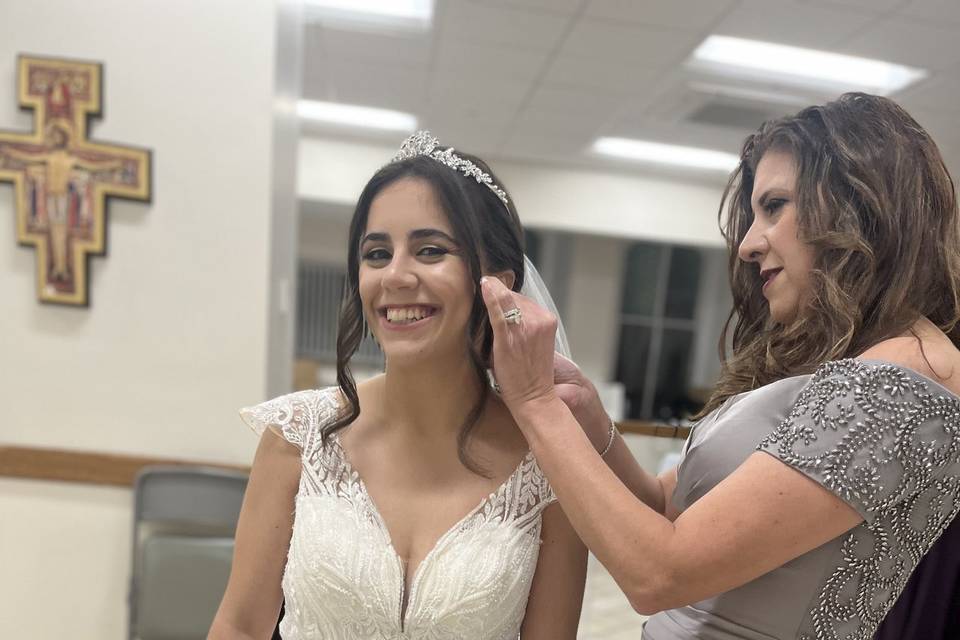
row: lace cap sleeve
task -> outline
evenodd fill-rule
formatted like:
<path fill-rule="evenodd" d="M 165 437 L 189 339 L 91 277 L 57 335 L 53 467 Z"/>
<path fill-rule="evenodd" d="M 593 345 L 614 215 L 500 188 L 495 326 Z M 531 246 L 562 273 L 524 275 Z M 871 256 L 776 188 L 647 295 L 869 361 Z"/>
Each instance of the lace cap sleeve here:
<path fill-rule="evenodd" d="M 314 437 L 319 438 L 321 427 L 333 420 L 339 415 L 338 388 L 330 388 L 321 390 L 305 390 L 281 396 L 253 406 L 242 408 L 239 412 L 241 419 L 260 436 L 267 428 L 272 430 L 289 442 L 304 450 Z"/>
<path fill-rule="evenodd" d="M 533 463 L 528 482 L 530 483 L 535 502 L 541 510 L 558 500 L 546 476 L 543 472 L 535 458 L 531 455 Z"/>
<path fill-rule="evenodd" d="M 960 475 L 960 400 L 916 373 L 892 364 L 875 364 L 852 359 L 823 364 L 800 393 L 790 413 L 757 447 L 808 476 L 851 505 L 869 523 L 879 514 L 943 481 L 944 477 Z"/>

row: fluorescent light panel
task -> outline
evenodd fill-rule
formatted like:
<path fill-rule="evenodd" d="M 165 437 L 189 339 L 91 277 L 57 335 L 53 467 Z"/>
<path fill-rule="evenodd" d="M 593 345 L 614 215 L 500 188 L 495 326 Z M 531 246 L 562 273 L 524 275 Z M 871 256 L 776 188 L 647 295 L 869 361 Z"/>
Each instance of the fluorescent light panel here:
<path fill-rule="evenodd" d="M 353 127 L 390 131 L 413 132 L 417 127 L 417 120 L 415 116 L 402 112 L 377 108 L 337 103 L 305 100 L 299 100 L 297 106 L 297 114 L 304 119 L 340 126 Z"/>
<path fill-rule="evenodd" d="M 305 0 L 307 8 L 314 14 L 322 18 L 351 21 L 380 23 L 385 24 L 393 23 L 429 26 L 432 21 L 434 0 Z"/>
<path fill-rule="evenodd" d="M 592 149 L 595 153 L 637 161 L 675 166 L 730 172 L 739 164 L 739 157 L 734 154 L 714 150 L 614 137 L 601 137 L 594 142 Z"/>
<path fill-rule="evenodd" d="M 724 69 L 762 75 L 766 79 L 787 83 L 792 79 L 805 83 L 846 90 L 862 90 L 885 95 L 902 89 L 927 75 L 925 70 L 876 60 L 767 42 L 725 36 L 711 35 L 693 53 L 691 61 Z"/>

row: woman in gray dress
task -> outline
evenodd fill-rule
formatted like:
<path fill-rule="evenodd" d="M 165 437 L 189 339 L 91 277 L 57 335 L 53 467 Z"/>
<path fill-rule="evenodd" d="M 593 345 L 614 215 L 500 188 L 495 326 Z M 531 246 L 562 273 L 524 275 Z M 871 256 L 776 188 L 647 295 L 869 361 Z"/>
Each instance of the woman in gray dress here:
<path fill-rule="evenodd" d="M 960 510 L 960 224 L 954 185 L 933 141 L 915 120 L 888 98 L 848 93 L 837 100 L 764 125 L 747 139 L 721 209 L 722 227 L 730 252 L 732 351 L 724 355 L 721 376 L 676 468 L 655 478 L 640 469 L 605 415 L 593 388 L 570 363 L 553 357 L 554 317 L 490 279 L 482 287 L 494 331 L 494 371 L 503 395 L 577 533 L 611 573 L 637 612 L 653 615 L 643 630 L 643 638 L 870 639 L 903 588 L 913 569 Z"/>

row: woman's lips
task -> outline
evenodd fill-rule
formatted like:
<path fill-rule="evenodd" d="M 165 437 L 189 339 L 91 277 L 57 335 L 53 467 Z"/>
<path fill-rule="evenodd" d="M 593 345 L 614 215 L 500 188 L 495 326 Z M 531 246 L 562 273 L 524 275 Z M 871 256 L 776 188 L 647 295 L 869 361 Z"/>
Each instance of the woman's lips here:
<path fill-rule="evenodd" d="M 408 331 L 417 329 L 423 326 L 427 323 L 435 318 L 436 314 L 414 321 L 402 323 L 391 322 L 384 316 L 379 316 L 379 322 L 381 327 L 389 331 Z"/>
<path fill-rule="evenodd" d="M 409 331 L 418 329 L 422 327 L 437 316 L 439 312 L 438 308 L 424 306 L 420 308 L 426 308 L 430 311 L 423 317 L 417 320 L 401 321 L 392 321 L 388 319 L 388 313 L 386 308 L 380 310 L 378 314 L 378 318 L 380 326 L 387 331 L 396 332 Z"/>
<path fill-rule="evenodd" d="M 769 286 L 782 270 L 782 268 L 775 268 L 761 274 L 765 281 L 762 287 L 762 291 L 765 292 Z"/>

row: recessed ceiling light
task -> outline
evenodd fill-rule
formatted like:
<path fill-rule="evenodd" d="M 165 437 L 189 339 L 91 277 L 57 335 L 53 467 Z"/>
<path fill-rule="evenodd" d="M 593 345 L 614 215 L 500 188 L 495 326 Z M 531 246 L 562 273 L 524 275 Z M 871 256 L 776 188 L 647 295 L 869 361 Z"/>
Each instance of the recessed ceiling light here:
<path fill-rule="evenodd" d="M 739 156 L 730 153 L 707 149 L 623 138 L 609 137 L 597 138 L 592 147 L 592 151 L 599 154 L 643 162 L 727 172 L 732 171 L 739 163 Z"/>
<path fill-rule="evenodd" d="M 434 0 L 304 0 L 308 17 L 319 21 L 338 23 L 342 26 L 368 26 L 429 28 L 433 18 Z"/>
<path fill-rule="evenodd" d="M 724 75 L 744 75 L 767 81 L 845 91 L 858 90 L 883 95 L 891 94 L 927 76 L 925 70 L 877 60 L 773 43 L 725 36 L 711 35 L 692 53 L 691 66 Z"/>
<path fill-rule="evenodd" d="M 417 120 L 415 116 L 402 112 L 371 107 L 307 100 L 300 100 L 297 104 L 297 113 L 303 119 L 340 126 L 353 127 L 390 131 L 413 132 L 417 126 Z"/>

